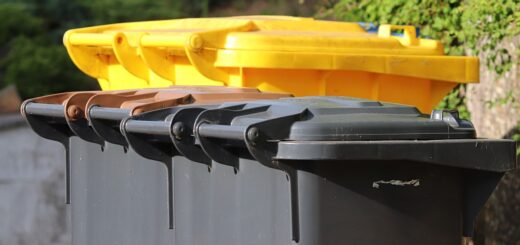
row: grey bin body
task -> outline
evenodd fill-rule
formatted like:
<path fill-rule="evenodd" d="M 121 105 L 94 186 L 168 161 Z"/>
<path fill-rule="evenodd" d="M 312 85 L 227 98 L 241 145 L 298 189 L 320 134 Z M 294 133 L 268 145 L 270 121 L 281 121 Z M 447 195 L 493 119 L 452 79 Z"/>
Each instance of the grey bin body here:
<path fill-rule="evenodd" d="M 51 121 L 35 113 L 26 116 L 33 129 L 44 137 L 61 141 L 68 149 L 70 168 L 70 186 L 73 232 L 73 244 L 285 244 L 460 244 L 462 236 L 471 236 L 474 219 L 504 173 L 515 167 L 515 145 L 513 141 L 475 139 L 474 129 L 469 122 L 458 119 L 456 113 L 437 111 L 431 117 L 425 117 L 412 107 L 346 98 L 324 97 L 310 97 L 201 106 L 196 105 L 172 107 L 104 123 L 102 137 L 105 141 L 103 148 L 98 144 L 85 141 L 64 130 L 54 114 Z M 112 144 L 110 134 L 115 136 L 120 144 Z M 49 127 L 55 130 L 50 133 L 41 130 Z"/>
<path fill-rule="evenodd" d="M 72 137 L 70 149 L 71 159 L 71 192 L 72 244 L 77 245 L 104 244 L 127 244 L 131 245 L 146 244 L 154 244 L 161 245 L 172 244 L 173 236 L 173 230 L 168 229 L 167 200 L 167 174 L 162 164 L 151 160 L 144 159 L 132 151 L 125 152 L 121 146 L 108 143 L 102 151 L 100 146 L 82 140 L 77 137 Z"/>
<path fill-rule="evenodd" d="M 142 158 L 131 149 L 125 153 L 121 146 L 108 143 L 102 152 L 101 147 L 73 137 L 71 147 L 71 165 L 71 202 L 73 238 L 73 245 L 106 244 L 122 244 L 129 245 L 158 244 L 291 244 L 289 192 L 287 181 L 284 173 L 260 165 L 250 160 L 243 160 L 244 168 L 236 175 L 231 167 L 220 165 L 214 167 L 210 173 L 206 165 L 190 161 L 181 156 L 175 157 L 173 166 L 174 204 L 175 229 L 169 229 L 168 222 L 167 172 L 162 163 Z"/>

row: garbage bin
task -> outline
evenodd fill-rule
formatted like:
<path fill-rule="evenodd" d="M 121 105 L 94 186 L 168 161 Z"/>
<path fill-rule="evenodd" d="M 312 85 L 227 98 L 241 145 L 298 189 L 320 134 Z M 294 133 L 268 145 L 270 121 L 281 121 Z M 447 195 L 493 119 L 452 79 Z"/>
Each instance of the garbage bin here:
<path fill-rule="evenodd" d="M 335 97 L 305 97 L 267 101 L 224 103 L 217 108 L 196 110 L 192 107 L 181 107 L 152 112 L 125 119 L 120 127 L 130 145 L 146 158 L 156 145 L 158 135 L 169 135 L 177 151 L 174 157 L 175 244 L 333 244 L 344 243 L 367 244 L 460 244 L 462 236 L 472 236 L 474 219 L 504 173 L 516 166 L 515 141 L 477 139 L 471 122 L 459 119 L 455 111 L 433 111 L 430 116 L 423 115 L 415 107 L 358 99 Z M 168 117 L 171 121 L 159 131 L 154 129 Z M 178 131 L 179 127 L 193 129 L 193 134 Z M 206 155 L 212 161 L 199 161 L 202 154 Z"/>
<path fill-rule="evenodd" d="M 100 114 L 94 113 L 96 107 L 90 106 L 88 119 L 95 132 L 100 132 L 94 121 L 102 114 L 102 120 L 115 120 L 119 123 L 109 123 L 112 134 L 98 134 L 105 141 L 105 149 L 72 136 L 68 144 L 72 173 L 71 188 L 74 230 L 84 237 L 74 239 L 74 244 L 104 244 L 108 242 L 130 244 L 319 244 L 353 243 L 358 244 L 460 244 L 462 236 L 472 236 L 474 218 L 504 173 L 516 166 L 515 141 L 478 139 L 471 123 L 458 118 L 458 113 L 451 111 L 434 111 L 427 117 L 414 107 L 374 101 L 341 97 L 303 97 L 289 98 L 179 105 L 122 117 L 121 110 L 106 110 Z M 56 124 L 57 112 L 45 117 L 43 125 L 55 125 L 49 130 L 40 133 L 34 117 L 44 114 L 36 103 L 24 103 L 25 115 L 35 130 L 45 137 L 64 132 Z M 117 134 L 115 127 L 119 127 L 124 142 L 114 142 L 130 146 L 128 152 L 118 144 L 106 143 Z M 168 230 L 168 200 L 171 205 L 170 220 L 173 230 Z M 75 230 L 86 222 L 89 230 L 85 232 Z"/>
<path fill-rule="evenodd" d="M 22 113 L 34 131 L 43 137 L 61 142 L 66 148 L 67 201 L 71 203 L 72 227 L 72 243 L 76 245 L 85 244 L 170 244 L 173 239 L 172 222 L 172 195 L 168 194 L 171 184 L 171 163 L 153 161 L 142 158 L 129 148 L 119 130 L 120 119 L 151 110 L 183 104 L 199 104 L 199 106 L 209 106 L 213 103 L 227 101 L 270 99 L 290 96 L 286 94 L 270 93 L 260 93 L 257 89 L 224 87 L 175 86 L 167 89 L 151 89 L 116 91 L 94 91 L 65 93 L 41 97 L 26 101 L 22 106 Z"/>
<path fill-rule="evenodd" d="M 292 93 L 296 96 L 326 95 L 337 96 L 349 96 L 414 105 L 427 114 L 458 83 L 478 82 L 479 76 L 478 58 L 474 57 L 445 56 L 442 44 L 438 41 L 416 37 L 416 28 L 412 26 L 380 25 L 376 33 L 365 30 L 359 23 L 336 22 L 284 16 L 242 16 L 239 17 L 186 19 L 124 23 L 83 28 L 70 30 L 64 36 L 64 43 L 72 60 L 80 70 L 98 80 L 103 90 L 160 87 L 175 85 L 220 85 L 242 87 L 256 87 L 263 91 Z M 397 31 L 401 35 L 393 35 Z"/>

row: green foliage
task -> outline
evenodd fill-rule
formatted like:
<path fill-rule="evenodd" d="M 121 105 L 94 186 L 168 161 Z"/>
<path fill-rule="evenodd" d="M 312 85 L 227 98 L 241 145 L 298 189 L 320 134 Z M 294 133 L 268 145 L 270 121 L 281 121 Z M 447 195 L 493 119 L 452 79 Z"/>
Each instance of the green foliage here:
<path fill-rule="evenodd" d="M 459 55 L 463 53 L 464 51 L 460 44 L 461 36 L 461 3 L 457 1 L 421 0 L 341 0 L 334 8 L 334 15 L 341 20 L 354 21 L 371 22 L 376 24 L 385 23 L 404 25 L 414 25 L 421 28 L 421 36 L 439 39 L 445 46 L 446 53 Z"/>
<path fill-rule="evenodd" d="M 509 104 L 514 104 L 519 101 L 514 97 L 512 89 L 511 91 L 508 91 L 506 95 L 504 97 L 500 97 L 493 100 L 489 100 L 485 103 L 488 108 L 490 109 L 496 106 L 503 106 Z"/>
<path fill-rule="evenodd" d="M 95 88 L 95 82 L 76 70 L 63 47 L 58 45 L 44 46 L 40 40 L 34 40 L 21 36 L 13 40 L 10 51 L 0 64 L 5 70 L 3 79 L 6 84 L 15 84 L 20 90 L 20 95 L 24 98 L 64 91 L 79 90 L 87 90 Z"/>
<path fill-rule="evenodd" d="M 463 119 L 469 120 L 471 116 L 471 115 L 465 104 L 465 98 L 463 92 L 465 88 L 465 87 L 459 85 L 446 96 L 442 100 L 437 107 L 437 109 L 453 109 L 458 110 L 460 118 Z"/>
<path fill-rule="evenodd" d="M 33 35 L 40 34 L 43 28 L 43 21 L 39 18 L 30 15 L 28 6 L 19 4 L 7 3 L 0 6 L 0 16 L 2 16 L 2 21 L 0 21 L 0 42 L 1 44 L 5 43 L 9 41 L 13 35 Z"/>
<path fill-rule="evenodd" d="M 0 25 L 0 85 L 16 84 L 23 98 L 33 97 L 51 93 L 82 89 L 96 89 L 97 85 L 94 80 L 80 73 L 72 64 L 61 44 L 61 36 L 63 32 L 64 26 L 60 25 L 60 18 L 67 19 L 65 15 L 61 15 L 55 11 L 49 11 L 54 9 L 67 8 L 67 1 L 61 1 L 62 5 L 51 6 L 57 1 L 42 2 L 33 1 L 6 1 L 0 4 L 0 16 L 4 17 Z"/>
<path fill-rule="evenodd" d="M 488 67 L 499 74 L 502 74 L 511 68 L 512 56 L 515 55 L 504 49 L 496 49 L 496 46 L 505 38 L 514 36 L 520 33 L 520 3 L 516 0 L 498 0 L 494 1 L 476 0 L 466 0 L 463 9 L 463 21 L 461 27 L 463 31 L 465 45 L 476 54 L 483 52 L 487 52 L 485 61 Z M 484 37 L 485 42 L 479 43 Z"/>
<path fill-rule="evenodd" d="M 487 53 L 485 62 L 490 69 L 501 75 L 511 68 L 512 57 L 516 54 L 510 54 L 508 50 L 495 48 L 503 39 L 520 33 L 520 2 L 516 0 L 465 0 L 461 1 L 455 0 L 341 0 L 333 7 L 333 15 L 337 18 L 349 21 L 358 21 L 378 23 L 405 24 L 421 27 L 421 36 L 440 40 L 445 46 L 445 53 L 455 55 L 461 55 L 469 51 L 474 54 Z M 479 43 L 482 39 L 486 42 Z"/>
<path fill-rule="evenodd" d="M 207 13 L 209 5 L 209 0 L 197 1 L 192 1 L 189 5 L 187 1 L 169 0 L 156 1 L 146 0 L 113 0 L 109 1 L 105 0 L 95 0 L 83 1 L 75 0 L 85 11 L 85 22 L 89 25 L 95 25 L 119 22 L 165 19 L 194 16 L 199 16 Z"/>

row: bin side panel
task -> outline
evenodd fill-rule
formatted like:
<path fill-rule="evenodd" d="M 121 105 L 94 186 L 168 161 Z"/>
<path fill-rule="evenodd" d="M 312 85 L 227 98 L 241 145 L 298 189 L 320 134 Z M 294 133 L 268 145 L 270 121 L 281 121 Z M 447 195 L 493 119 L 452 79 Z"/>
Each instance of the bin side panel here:
<path fill-rule="evenodd" d="M 268 168 L 252 160 L 241 159 L 241 166 L 239 171 L 235 173 L 232 167 L 215 163 L 209 172 L 207 165 L 189 161 L 182 157 L 174 157 L 175 214 L 174 212 L 176 228 L 175 232 L 175 244 L 234 244 L 238 245 L 283 244 L 291 244 L 290 202 L 289 187 L 285 174 L 281 171 Z"/>
<path fill-rule="evenodd" d="M 167 184 L 167 173 L 163 164 L 158 162 L 144 159 L 131 150 L 125 153 L 123 147 L 107 143 L 103 152 L 99 145 L 88 143 L 76 137 L 71 137 L 71 155 L 72 233 L 74 245 L 89 244 L 126 244 L 130 245 L 153 244 L 170 244 L 173 237 L 173 231 L 168 229 Z"/>
<path fill-rule="evenodd" d="M 458 172 L 456 169 L 410 162 L 360 161 L 335 161 L 333 162 L 298 162 L 294 165 L 299 167 L 298 176 L 301 234 L 301 244 L 336 244 L 340 243 L 371 244 L 460 244 L 461 234 L 462 191 Z"/>

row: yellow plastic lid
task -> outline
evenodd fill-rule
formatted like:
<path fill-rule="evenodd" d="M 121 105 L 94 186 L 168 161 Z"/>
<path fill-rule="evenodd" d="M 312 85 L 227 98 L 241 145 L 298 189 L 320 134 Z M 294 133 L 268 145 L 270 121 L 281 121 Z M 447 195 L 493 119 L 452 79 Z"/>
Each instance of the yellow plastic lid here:
<path fill-rule="evenodd" d="M 377 33 L 369 33 L 357 23 L 322 21 L 306 18 L 279 16 L 244 16 L 242 17 L 186 19 L 127 23 L 107 25 L 69 30 L 64 37 L 64 43 L 73 61 L 83 72 L 98 79 L 104 90 L 177 85 L 208 85 L 249 86 L 271 91 L 292 93 L 296 95 L 348 95 L 382 100 L 388 92 L 380 92 L 374 82 L 411 81 L 416 78 L 419 87 L 424 87 L 426 81 L 429 87 L 434 87 L 436 82 L 447 82 L 451 85 L 436 85 L 443 88 L 442 92 L 429 90 L 428 102 L 414 104 L 422 109 L 430 108 L 457 83 L 478 82 L 479 76 L 477 57 L 466 57 L 444 56 L 440 41 L 417 38 L 415 26 L 381 25 Z M 388 100 L 393 102 L 410 103 L 407 99 L 394 99 L 395 95 L 390 95 Z M 344 85 L 357 92 L 344 92 L 345 88 L 339 84 L 341 79 L 345 80 Z M 403 86 L 396 82 L 395 87 L 402 92 Z M 279 76 L 287 75 L 286 82 L 280 81 Z M 401 36 L 391 35 L 396 31 L 402 32 Z M 417 97 L 426 99 L 420 92 Z"/>

